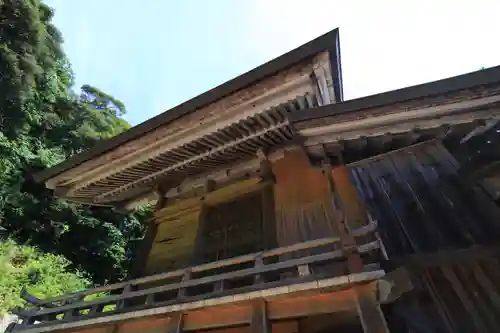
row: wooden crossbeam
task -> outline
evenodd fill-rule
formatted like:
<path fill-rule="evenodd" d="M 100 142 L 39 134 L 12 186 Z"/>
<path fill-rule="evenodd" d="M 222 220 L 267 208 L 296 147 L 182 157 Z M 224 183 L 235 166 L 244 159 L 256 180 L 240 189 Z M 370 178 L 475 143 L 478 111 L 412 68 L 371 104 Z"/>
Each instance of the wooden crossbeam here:
<path fill-rule="evenodd" d="M 201 161 L 209 157 L 222 154 L 231 149 L 238 146 L 248 140 L 259 137 L 264 136 L 268 133 L 273 132 L 287 126 L 287 123 L 279 123 L 263 129 L 251 134 L 246 137 L 235 139 L 225 144 L 204 152 L 185 159 L 156 172 L 153 172 L 144 177 L 101 194 L 95 197 L 95 202 L 98 203 L 107 201 L 108 199 L 121 192 L 135 187 L 146 186 L 152 183 L 174 171 L 178 170 L 197 162 Z"/>

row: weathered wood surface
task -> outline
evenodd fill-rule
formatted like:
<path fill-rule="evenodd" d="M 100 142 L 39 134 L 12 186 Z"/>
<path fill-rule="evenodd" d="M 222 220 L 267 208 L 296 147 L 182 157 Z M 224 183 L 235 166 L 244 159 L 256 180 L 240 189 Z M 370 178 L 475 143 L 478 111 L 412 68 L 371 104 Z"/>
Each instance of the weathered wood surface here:
<path fill-rule="evenodd" d="M 279 159 L 272 164 L 273 173 L 276 179 L 274 190 L 274 197 L 276 217 L 277 238 L 279 246 L 285 246 L 327 236 L 337 237 L 336 221 L 332 220 L 332 207 L 331 203 L 332 195 L 329 189 L 327 177 L 320 170 L 312 168 L 305 152 L 300 150 L 285 151 L 283 158 Z"/>
<path fill-rule="evenodd" d="M 252 313 L 250 325 L 250 333 L 271 333 L 271 324 L 269 320 L 268 313 L 267 305 L 264 299 L 257 299 L 252 302 Z"/>
<path fill-rule="evenodd" d="M 328 54 L 325 52 L 308 61 L 293 66 L 286 70 L 227 96 L 179 119 L 154 130 L 137 140 L 125 143 L 107 154 L 78 166 L 52 179 L 49 184 L 74 182 L 83 182 L 88 184 L 91 180 L 103 177 L 129 166 L 134 159 L 141 161 L 147 160 L 165 150 L 165 147 L 172 149 L 214 131 L 214 128 L 220 128 L 227 124 L 247 117 L 261 111 L 288 101 L 298 96 L 313 92 L 315 83 L 310 77 L 314 66 L 321 64 L 328 66 Z"/>
<path fill-rule="evenodd" d="M 25 323 L 30 323 L 37 320 L 47 323 L 63 316 L 66 321 L 81 319 L 87 316 L 105 316 L 112 313 L 143 308 L 147 308 L 220 296 L 226 294 L 238 293 L 307 281 L 312 281 L 317 278 L 312 274 L 302 276 L 299 272 L 299 266 L 301 271 L 306 267 L 341 260 L 341 264 L 345 249 L 327 250 L 317 254 L 308 256 L 297 256 L 292 260 L 277 261 L 269 260 L 283 255 L 312 249 L 327 245 L 333 245 L 339 242 L 338 238 L 333 237 L 315 240 L 289 246 L 192 267 L 171 272 L 143 278 L 45 300 L 46 303 L 52 303 L 55 307 L 46 308 L 27 314 L 30 318 Z M 221 289 L 214 288 L 221 283 L 244 278 L 252 278 L 249 284 L 239 285 L 235 288 Z M 358 251 L 365 254 L 379 248 L 379 242 L 376 241 L 359 246 Z M 200 273 L 208 273 L 217 268 L 235 266 L 235 268 L 224 273 L 201 276 L 196 275 Z M 277 280 L 273 279 L 269 280 L 268 273 L 287 271 L 292 274 Z M 358 235 L 362 235 L 375 231 L 374 226 L 369 225 L 354 232 Z M 200 293 L 190 294 L 194 289 L 203 285 L 208 286 L 210 290 Z M 99 293 L 112 293 L 110 295 L 92 300 L 84 300 L 90 296 Z M 242 268 L 237 266 L 246 262 L 253 265 L 248 268 Z M 106 306 L 112 306 L 114 310 L 106 311 Z M 174 294 L 168 296 L 170 292 Z"/>
<path fill-rule="evenodd" d="M 200 229 L 200 222 L 207 216 L 203 215 L 212 207 L 216 207 L 222 203 L 237 199 L 250 193 L 259 193 L 268 183 L 254 177 L 210 191 L 206 191 L 193 198 L 188 198 L 168 201 L 166 206 L 154 213 L 153 222 L 156 226 L 155 236 L 150 249 L 146 256 L 142 275 L 150 275 L 164 272 L 188 266 L 196 261 L 197 241 Z"/>
<path fill-rule="evenodd" d="M 480 187 L 471 185 L 460 176 L 458 163 L 440 141 L 430 141 L 397 151 L 355 163 L 350 166 L 352 180 L 369 211 L 378 220 L 378 231 L 385 247 L 390 267 L 410 266 L 420 291 L 418 301 L 413 304 L 403 304 L 394 312 L 408 327 L 417 332 L 500 332 L 500 274 L 498 239 L 500 235 L 500 209 Z"/>
<path fill-rule="evenodd" d="M 185 303 L 174 306 L 162 307 L 156 309 L 140 310 L 123 313 L 117 313 L 111 316 L 99 318 L 83 318 L 78 321 L 65 322 L 59 321 L 50 326 L 38 325 L 28 327 L 24 332 L 29 333 L 54 332 L 79 332 L 78 328 L 83 328 L 83 332 L 101 333 L 108 332 L 120 333 L 125 332 L 164 332 L 171 328 L 179 328 L 183 331 L 198 331 L 239 327 L 252 328 L 252 322 L 262 324 L 253 325 L 256 329 L 265 325 L 265 317 L 273 332 L 281 331 L 279 325 L 302 318 L 321 315 L 341 314 L 355 320 L 355 314 L 357 307 L 357 291 L 374 294 L 378 285 L 376 280 L 384 277 L 384 273 L 379 271 L 329 279 L 269 289 L 210 300 Z M 182 322 L 178 325 L 178 316 L 182 313 Z M 354 283 L 357 289 L 351 288 Z"/>
<path fill-rule="evenodd" d="M 476 245 L 486 245 L 495 244 L 500 236 L 500 209 L 486 194 L 480 187 L 473 188 L 459 177 L 457 162 L 439 141 L 431 141 L 395 152 L 365 160 L 351 165 L 351 178 L 369 211 L 379 223 L 379 231 L 390 257 L 417 253 L 436 252 L 444 248 L 461 249 Z"/>

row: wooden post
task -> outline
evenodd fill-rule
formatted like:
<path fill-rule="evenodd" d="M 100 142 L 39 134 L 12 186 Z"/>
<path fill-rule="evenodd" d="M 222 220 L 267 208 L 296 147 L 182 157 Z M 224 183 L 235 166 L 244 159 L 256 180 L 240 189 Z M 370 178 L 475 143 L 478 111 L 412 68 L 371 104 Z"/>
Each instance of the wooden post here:
<path fill-rule="evenodd" d="M 351 273 L 358 273 L 364 271 L 364 265 L 360 255 L 357 250 L 356 242 L 353 236 L 348 233 L 349 228 L 346 224 L 346 220 L 348 219 L 350 214 L 346 214 L 346 210 L 341 197 L 337 182 L 339 177 L 338 176 L 339 172 L 344 177 L 348 172 L 346 166 L 340 166 L 333 169 L 329 163 L 325 163 L 323 167 L 328 176 L 329 180 L 330 191 L 334 197 L 333 200 L 338 202 L 336 207 L 331 207 L 336 210 L 340 210 L 342 212 L 336 216 L 338 216 L 336 224 L 340 239 L 342 248 L 346 251 L 348 270 Z M 353 184 L 347 183 L 352 187 Z"/>
<path fill-rule="evenodd" d="M 375 298 L 375 295 L 371 294 L 367 291 L 359 289 L 361 288 L 356 288 L 355 292 L 359 318 L 363 327 L 363 331 L 366 333 L 390 333 L 390 332 L 381 309 Z"/>
<path fill-rule="evenodd" d="M 148 255 L 152 248 L 157 231 L 157 226 L 154 221 L 150 220 L 148 223 L 146 233 L 138 248 L 136 255 L 133 262 L 132 261 L 132 266 L 130 278 L 137 278 L 143 275 L 146 267 Z"/>
<path fill-rule="evenodd" d="M 170 318 L 166 332 L 167 333 L 181 333 L 183 332 L 182 313 L 175 313 L 170 316 Z"/>
<path fill-rule="evenodd" d="M 275 207 L 274 198 L 274 184 L 267 184 L 262 190 L 262 216 L 263 232 L 265 241 L 265 249 L 270 249 L 278 247 Z"/>
<path fill-rule="evenodd" d="M 123 309 L 126 305 L 126 301 L 125 299 L 121 299 L 117 301 L 116 306 L 117 309 Z M 122 293 L 120 294 L 123 296 L 125 296 L 132 291 L 132 286 L 130 285 L 126 285 L 123 289 Z"/>
<path fill-rule="evenodd" d="M 190 280 L 191 276 L 191 270 L 188 268 L 187 270 L 186 268 L 182 277 L 181 282 L 186 282 Z M 178 299 L 181 299 L 187 296 L 187 292 L 186 288 L 180 288 L 178 292 Z"/>
<path fill-rule="evenodd" d="M 271 326 L 267 314 L 267 310 L 266 301 L 263 299 L 257 299 L 252 302 L 252 315 L 250 327 L 250 333 L 271 333 Z"/>
<path fill-rule="evenodd" d="M 365 333 L 390 333 L 383 313 L 377 301 L 376 296 L 373 290 L 360 287 L 356 287 L 354 291 L 356 299 L 358 313 L 363 329 Z"/>
<path fill-rule="evenodd" d="M 205 242 L 206 242 L 205 238 L 205 234 L 207 227 L 207 214 L 209 209 L 206 205 L 202 205 L 200 214 L 199 215 L 199 219 L 198 228 L 195 239 L 193 255 L 191 259 L 191 265 L 195 265 L 200 264 L 204 262 L 204 254 Z"/>
<path fill-rule="evenodd" d="M 264 261 L 263 258 L 262 253 L 260 253 L 256 256 L 255 260 L 254 265 L 255 268 L 262 269 L 264 265 Z M 260 274 L 258 274 L 254 276 L 254 284 L 259 284 L 264 282 L 264 279 L 262 275 Z"/>
<path fill-rule="evenodd" d="M 307 276 L 311 275 L 311 271 L 310 270 L 309 265 L 305 264 L 307 265 L 300 265 L 297 267 L 298 271 L 298 275 L 301 277 Z"/>
<path fill-rule="evenodd" d="M 340 163 L 340 165 L 333 167 L 328 158 L 325 158 L 323 167 L 329 178 L 330 188 L 331 192 L 334 197 L 334 208 L 341 211 L 340 217 L 337 224 L 341 245 L 345 252 L 349 273 L 360 273 L 364 271 L 364 265 L 361 256 L 358 251 L 355 238 L 350 233 L 350 228 L 358 228 L 366 224 L 366 213 L 363 205 L 359 202 L 355 188 L 349 178 L 349 169 L 343 164 L 343 160 L 340 150 L 337 159 Z M 358 313 L 363 329 L 365 333 L 390 333 L 383 313 L 381 310 L 372 288 L 354 287 L 353 291 L 357 306 Z"/>

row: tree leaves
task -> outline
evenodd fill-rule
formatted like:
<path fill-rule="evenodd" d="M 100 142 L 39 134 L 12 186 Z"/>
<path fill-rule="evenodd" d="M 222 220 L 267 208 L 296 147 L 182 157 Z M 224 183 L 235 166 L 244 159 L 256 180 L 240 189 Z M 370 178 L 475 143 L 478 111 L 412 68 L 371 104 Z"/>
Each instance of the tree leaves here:
<path fill-rule="evenodd" d="M 73 74 L 68 61 L 62 51 L 62 35 L 50 22 L 54 12 L 38 0 L 23 1 L 13 0 L 0 0 L 0 225 L 6 229 L 9 236 L 20 242 L 36 245 L 42 251 L 62 255 L 71 261 L 69 267 L 91 277 L 96 284 L 125 279 L 135 247 L 143 236 L 143 222 L 146 218 L 147 211 L 127 216 L 120 215 L 107 208 L 76 205 L 53 197 L 51 191 L 33 181 L 33 173 L 54 165 L 74 154 L 90 148 L 100 140 L 110 138 L 129 128 L 128 123 L 120 117 L 127 111 L 121 101 L 90 85 L 83 86 L 80 95 L 72 92 Z"/>
<path fill-rule="evenodd" d="M 23 307 L 25 303 L 20 296 L 22 288 L 27 288 L 28 291 L 40 298 L 45 298 L 59 295 L 65 292 L 81 290 L 91 286 L 90 282 L 77 272 L 73 273 L 67 271 L 66 267 L 70 264 L 64 257 L 43 253 L 33 246 L 22 245 L 18 245 L 11 240 L 0 242 L 0 287 L 0 315 L 15 307 Z"/>

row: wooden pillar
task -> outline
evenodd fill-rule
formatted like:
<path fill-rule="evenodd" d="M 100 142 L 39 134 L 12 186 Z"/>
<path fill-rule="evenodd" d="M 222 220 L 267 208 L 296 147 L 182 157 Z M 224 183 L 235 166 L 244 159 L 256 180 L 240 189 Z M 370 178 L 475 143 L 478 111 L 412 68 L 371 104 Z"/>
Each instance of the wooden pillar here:
<path fill-rule="evenodd" d="M 146 265 L 148 255 L 153 245 L 154 240 L 156 236 L 157 230 L 157 225 L 151 219 L 148 223 L 146 232 L 144 237 L 139 246 L 138 250 L 136 251 L 136 255 L 132 264 L 131 273 L 131 278 L 137 278 L 143 276 Z"/>
<path fill-rule="evenodd" d="M 366 211 L 363 204 L 359 200 L 356 188 L 351 182 L 349 174 L 349 169 L 344 165 L 340 165 L 338 166 L 334 166 L 331 170 L 332 182 L 333 180 L 335 194 L 346 219 L 346 226 L 350 229 L 356 229 L 366 224 Z"/>
<path fill-rule="evenodd" d="M 202 205 L 200 212 L 197 232 L 195 238 L 194 249 L 192 259 L 190 263 L 191 266 L 196 265 L 203 263 L 204 259 L 204 255 L 203 251 L 205 246 L 205 235 L 207 227 L 207 214 L 209 207 Z"/>
<path fill-rule="evenodd" d="M 267 250 L 278 246 L 276 227 L 275 205 L 274 196 L 274 186 L 276 179 L 273 173 L 272 164 L 268 157 L 268 153 L 260 149 L 257 152 L 257 156 L 260 162 L 259 172 L 261 180 L 267 184 L 261 191 L 262 197 L 262 224 L 263 229 L 264 245 Z"/>
<path fill-rule="evenodd" d="M 263 299 L 257 299 L 252 302 L 252 314 L 250 326 L 250 333 L 271 333 L 271 327 L 269 319 L 268 320 L 266 301 Z"/>
<path fill-rule="evenodd" d="M 144 237 L 136 252 L 136 255 L 132 264 L 130 276 L 132 278 L 137 278 L 142 276 L 146 267 L 147 259 L 150 252 L 152 248 L 157 232 L 157 225 L 154 220 L 149 220 L 146 228 L 146 232 Z M 156 190 L 157 197 L 157 202 L 155 208 L 155 212 L 165 207 L 167 202 L 167 198 L 165 196 L 166 190 L 164 187 L 158 186 Z"/>
<path fill-rule="evenodd" d="M 335 211 L 339 212 L 336 225 L 341 242 L 342 247 L 346 253 L 348 269 L 349 273 L 361 273 L 364 269 L 364 265 L 361 257 L 357 249 L 357 245 L 353 236 L 349 232 L 350 228 L 348 222 L 350 219 L 351 212 L 345 207 L 350 207 L 354 211 L 354 207 L 359 214 L 358 219 L 362 212 L 357 205 L 349 202 L 349 199 L 357 200 L 357 198 L 353 197 L 353 189 L 355 195 L 355 189 L 349 180 L 347 168 L 343 165 L 332 168 L 330 164 L 326 163 L 323 165 L 325 172 L 329 174 L 330 192 L 333 197 L 335 207 Z"/>
<path fill-rule="evenodd" d="M 263 230 L 265 241 L 265 248 L 270 249 L 278 247 L 276 219 L 275 211 L 274 192 L 274 184 L 271 183 L 265 186 L 262 190 L 262 216 Z"/>
<path fill-rule="evenodd" d="M 329 170 L 331 191 L 337 210 L 341 212 L 337 225 L 342 245 L 345 251 L 349 273 L 360 273 L 364 271 L 364 265 L 361 256 L 358 251 L 355 238 L 350 234 L 350 230 L 361 227 L 366 224 L 366 211 L 363 204 L 359 201 L 356 189 L 350 180 L 348 168 L 342 162 L 342 157 L 337 159 L 342 163 L 334 167 L 325 160 L 324 168 Z M 365 333 L 390 333 L 387 324 L 373 288 L 360 286 L 354 286 L 353 291 L 357 306 L 358 315 Z"/>

